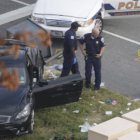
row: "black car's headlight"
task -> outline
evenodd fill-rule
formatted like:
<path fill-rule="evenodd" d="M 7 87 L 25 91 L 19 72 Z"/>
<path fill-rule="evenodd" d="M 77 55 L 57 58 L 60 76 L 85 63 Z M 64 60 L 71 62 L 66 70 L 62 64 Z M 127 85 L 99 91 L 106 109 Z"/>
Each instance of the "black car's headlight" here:
<path fill-rule="evenodd" d="M 15 120 L 20 120 L 26 118 L 30 115 L 31 111 L 31 106 L 32 105 L 28 104 L 23 108 L 23 110 L 16 115 Z"/>

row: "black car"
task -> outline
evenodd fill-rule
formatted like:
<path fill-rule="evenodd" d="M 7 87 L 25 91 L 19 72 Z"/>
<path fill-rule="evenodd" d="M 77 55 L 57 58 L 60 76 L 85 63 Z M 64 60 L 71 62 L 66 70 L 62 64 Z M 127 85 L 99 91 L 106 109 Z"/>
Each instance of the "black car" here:
<path fill-rule="evenodd" d="M 11 91 L 7 89 L 0 84 L 0 135 L 2 136 L 13 135 L 19 135 L 31 132 L 33 131 L 34 121 L 34 110 L 37 109 L 45 107 L 55 106 L 78 101 L 79 98 L 81 94 L 83 84 L 82 79 L 82 77 L 78 74 L 73 75 L 56 79 L 57 80 L 47 81 L 43 79 L 42 80 L 43 66 L 43 58 L 39 52 L 38 55 L 32 56 L 32 51 L 29 47 L 28 49 L 21 49 L 19 52 L 19 57 L 15 60 L 13 55 L 1 56 L 0 57 L 0 62 L 4 62 L 7 69 L 10 70 L 16 68 L 18 72 L 20 83 L 20 84 L 16 90 Z M 28 47 L 21 44 L 22 47 L 24 48 Z M 40 62 L 35 61 L 37 56 L 38 61 Z"/>

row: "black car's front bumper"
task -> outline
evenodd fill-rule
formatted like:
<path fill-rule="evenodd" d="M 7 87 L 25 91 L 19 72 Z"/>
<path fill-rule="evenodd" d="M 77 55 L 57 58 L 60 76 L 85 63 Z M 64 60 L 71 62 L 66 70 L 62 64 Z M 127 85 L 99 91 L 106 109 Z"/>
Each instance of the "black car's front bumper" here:
<path fill-rule="evenodd" d="M 20 122 L 19 120 L 17 124 L 16 122 L 14 123 L 0 124 L 0 137 L 9 136 L 18 135 L 27 134 L 29 132 L 28 129 L 30 124 L 31 118 L 31 114 L 25 122 Z"/>

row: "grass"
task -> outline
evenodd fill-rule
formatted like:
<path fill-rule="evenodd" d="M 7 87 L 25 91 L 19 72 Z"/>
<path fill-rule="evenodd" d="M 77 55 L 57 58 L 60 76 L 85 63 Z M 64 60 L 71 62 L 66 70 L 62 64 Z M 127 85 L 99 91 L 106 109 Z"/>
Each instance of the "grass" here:
<path fill-rule="evenodd" d="M 32 134 L 27 134 L 22 136 L 10 138 L 6 138 L 3 140 L 49 140 L 55 136 L 59 136 L 57 137 L 62 138 L 66 135 L 69 139 L 72 135 L 76 135 L 74 140 L 87 140 L 87 133 L 82 133 L 80 132 L 80 128 L 77 126 L 84 124 L 86 118 L 88 118 L 88 123 L 91 124 L 96 123 L 98 124 L 105 121 L 117 116 L 121 116 L 120 111 L 123 111 L 124 113 L 129 112 L 125 109 L 128 108 L 127 103 L 130 102 L 133 104 L 129 106 L 130 110 L 133 110 L 140 107 L 140 102 L 133 102 L 131 99 L 114 92 L 107 89 L 103 88 L 99 91 L 97 93 L 89 89 L 83 88 L 81 98 L 83 98 L 79 100 L 79 102 L 69 104 L 56 107 L 47 108 L 35 111 L 35 126 L 34 130 Z M 115 105 L 103 103 L 103 104 L 98 101 L 100 101 L 104 102 L 109 99 L 110 100 L 116 100 L 117 104 Z M 111 116 L 105 115 L 105 111 L 112 111 L 113 113 Z M 81 111 L 77 114 L 73 113 L 74 110 L 78 110 Z"/>

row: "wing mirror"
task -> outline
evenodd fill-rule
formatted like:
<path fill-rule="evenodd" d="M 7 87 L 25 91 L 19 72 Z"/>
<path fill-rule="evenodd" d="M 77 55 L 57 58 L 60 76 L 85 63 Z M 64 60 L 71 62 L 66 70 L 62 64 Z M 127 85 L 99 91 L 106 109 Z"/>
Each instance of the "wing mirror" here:
<path fill-rule="evenodd" d="M 45 85 L 48 85 L 48 81 L 44 79 L 41 79 L 38 83 L 39 86 L 42 87 Z"/>

